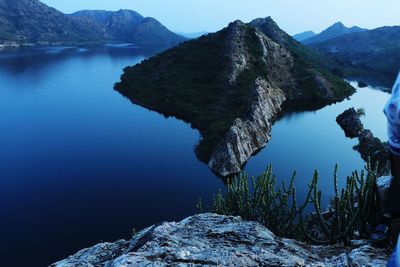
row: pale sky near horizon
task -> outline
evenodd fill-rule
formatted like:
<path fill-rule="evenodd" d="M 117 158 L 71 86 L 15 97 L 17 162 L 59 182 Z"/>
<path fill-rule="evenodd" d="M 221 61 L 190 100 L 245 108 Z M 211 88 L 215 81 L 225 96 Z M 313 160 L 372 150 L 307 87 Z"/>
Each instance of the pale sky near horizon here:
<path fill-rule="evenodd" d="M 145 16 L 154 17 L 170 29 L 177 32 L 187 32 L 185 33 L 204 31 L 212 32 L 224 28 L 229 22 L 239 19 L 247 23 L 255 18 L 271 16 L 279 25 L 283 29 L 290 34 L 294 34 L 308 30 L 319 32 L 337 21 L 341 21 L 347 26 L 355 25 L 370 29 L 382 26 L 400 25 L 400 0 L 290 0 L 68 0 L 40 0 L 48 5 L 66 13 L 70 13 L 84 9 L 97 9 L 108 10 L 129 9 L 134 10 Z"/>

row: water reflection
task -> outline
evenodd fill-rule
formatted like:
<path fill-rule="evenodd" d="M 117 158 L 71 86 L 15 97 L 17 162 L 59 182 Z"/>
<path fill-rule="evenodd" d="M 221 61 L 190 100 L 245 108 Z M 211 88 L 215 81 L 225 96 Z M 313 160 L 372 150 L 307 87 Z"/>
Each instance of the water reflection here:
<path fill-rule="evenodd" d="M 77 58 L 89 60 L 95 57 L 102 56 L 107 56 L 114 60 L 132 58 L 137 55 L 141 55 L 144 57 L 148 57 L 157 53 L 163 50 L 163 47 L 138 47 L 132 44 L 107 44 L 103 46 L 81 47 L 26 47 L 11 49 L 7 49 L 0 52 L 0 68 L 7 71 L 11 75 L 15 75 L 23 73 L 27 71 L 39 73 L 44 70 L 52 68 L 55 64 L 59 64 L 63 61 Z"/>

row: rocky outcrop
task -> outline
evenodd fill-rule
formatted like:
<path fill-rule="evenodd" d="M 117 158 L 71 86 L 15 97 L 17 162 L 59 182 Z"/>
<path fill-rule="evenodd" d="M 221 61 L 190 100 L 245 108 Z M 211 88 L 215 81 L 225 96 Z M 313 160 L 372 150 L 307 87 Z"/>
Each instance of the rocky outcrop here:
<path fill-rule="evenodd" d="M 390 173 L 390 163 L 389 156 L 390 156 L 388 144 L 387 142 L 383 142 L 378 138 L 374 136 L 370 130 L 364 130 L 359 137 L 359 144 L 354 147 L 360 154 L 362 158 L 366 161 L 370 160 L 373 165 L 377 162 L 379 163 L 378 168 L 378 172 L 381 174 L 385 174 Z"/>
<path fill-rule="evenodd" d="M 167 222 L 146 228 L 134 236 L 128 241 L 121 240 L 114 243 L 101 243 L 90 248 L 84 249 L 66 259 L 60 261 L 50 266 L 57 267 L 88 266 L 222 266 L 386 266 L 386 260 L 388 256 L 388 250 L 373 247 L 366 240 L 353 241 L 351 247 L 343 247 L 338 245 L 326 246 L 315 246 L 288 239 L 276 237 L 273 233 L 258 223 L 242 221 L 240 217 L 224 216 L 213 214 L 202 214 L 186 218 L 179 223 Z"/>
<path fill-rule="evenodd" d="M 346 136 L 352 138 L 354 138 L 359 137 L 364 129 L 363 125 L 360 119 L 360 114 L 353 108 L 351 108 L 345 111 L 336 118 L 337 123 L 339 124 L 344 131 Z"/>
<path fill-rule="evenodd" d="M 338 116 L 336 120 L 341 127 L 344 131 L 347 137 L 354 138 L 358 137 L 359 144 L 353 147 L 360 153 L 363 160 L 367 162 L 370 161 L 374 169 L 376 163 L 378 163 L 378 173 L 382 175 L 390 173 L 389 149 L 387 142 L 383 142 L 378 138 L 374 136 L 370 130 L 364 128 L 362 123 L 360 119 L 360 115 L 354 108 L 350 108 Z"/>
<path fill-rule="evenodd" d="M 238 20 L 229 24 L 227 28 L 227 40 L 228 45 L 227 49 L 231 64 L 230 70 L 230 74 L 228 75 L 228 79 L 229 85 L 233 85 L 238 77 L 249 64 L 249 53 L 242 53 L 247 46 L 245 39 L 246 32 L 244 28 L 244 23 Z"/>
<path fill-rule="evenodd" d="M 236 118 L 233 124 L 214 150 L 212 154 L 208 165 L 213 171 L 222 176 L 226 176 L 240 172 L 242 166 L 249 158 L 253 153 L 265 146 L 271 137 L 270 132 L 276 116 L 282 110 L 282 106 L 286 99 L 285 92 L 280 88 L 293 87 L 291 69 L 293 66 L 293 59 L 290 53 L 277 43 L 273 41 L 256 29 L 254 33 L 258 40 L 257 41 L 262 49 L 262 59 L 268 74 L 268 82 L 263 78 L 259 77 L 254 81 L 253 98 L 249 113 L 245 119 L 240 118 Z M 239 74 L 245 70 L 251 54 L 242 52 L 248 50 L 248 44 L 243 41 L 245 37 L 244 23 L 237 21 L 230 25 L 229 30 L 234 33 L 235 41 L 230 41 L 230 55 L 233 68 L 231 69 L 230 82 L 234 83 Z"/>
<path fill-rule="evenodd" d="M 214 151 L 209 162 L 209 167 L 214 171 L 223 176 L 240 172 L 242 166 L 254 152 L 263 147 L 271 138 L 270 133 L 274 119 L 277 113 L 281 111 L 281 106 L 285 100 L 285 96 L 282 90 L 273 86 L 262 78 L 258 78 L 255 83 L 255 101 L 252 105 L 248 119 L 244 120 L 237 118 L 233 125 Z"/>
<path fill-rule="evenodd" d="M 335 97 L 334 93 L 332 89 L 333 88 L 326 78 L 319 74 L 318 74 L 314 76 L 314 81 L 318 90 L 318 92 L 320 95 L 322 99 L 332 99 Z"/>

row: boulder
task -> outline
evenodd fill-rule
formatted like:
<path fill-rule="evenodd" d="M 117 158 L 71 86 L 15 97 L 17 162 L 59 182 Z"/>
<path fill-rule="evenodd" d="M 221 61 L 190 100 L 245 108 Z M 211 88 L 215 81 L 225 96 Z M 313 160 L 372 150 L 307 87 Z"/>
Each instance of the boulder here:
<path fill-rule="evenodd" d="M 346 136 L 351 138 L 355 138 L 360 136 L 360 135 L 364 129 L 363 125 L 360 119 L 360 114 L 353 108 L 351 108 L 345 111 L 336 118 L 337 123 L 339 124 L 344 131 Z"/>

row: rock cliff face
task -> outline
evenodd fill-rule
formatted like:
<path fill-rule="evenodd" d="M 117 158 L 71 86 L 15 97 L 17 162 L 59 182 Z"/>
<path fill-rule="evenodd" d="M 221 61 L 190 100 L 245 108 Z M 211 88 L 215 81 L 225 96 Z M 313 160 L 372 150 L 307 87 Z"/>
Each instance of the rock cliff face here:
<path fill-rule="evenodd" d="M 314 246 L 289 239 L 279 238 L 263 226 L 255 222 L 244 222 L 239 217 L 221 216 L 214 214 L 202 214 L 186 218 L 179 223 L 171 222 L 152 226 L 143 230 L 134 236 L 128 241 L 122 240 L 112 243 L 101 243 L 90 248 L 84 249 L 73 255 L 52 265 L 53 267 L 92 266 L 225 266 L 386 266 L 386 260 L 388 256 L 388 251 L 371 246 L 367 241 L 353 241 L 351 247 L 331 246 Z"/>
<path fill-rule="evenodd" d="M 248 118 L 244 120 L 237 118 L 229 130 L 213 152 L 209 163 L 209 167 L 220 175 L 225 176 L 234 173 L 240 172 L 240 168 L 254 152 L 263 147 L 270 139 L 270 133 L 275 117 L 281 110 L 281 106 L 284 102 L 286 98 L 284 92 L 280 89 L 273 86 L 263 79 L 259 77 L 255 83 L 255 100 L 251 106 L 251 110 Z"/>

